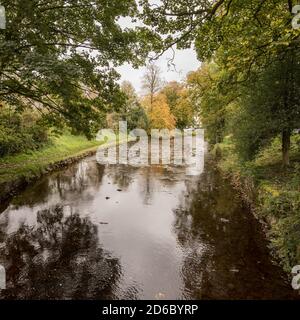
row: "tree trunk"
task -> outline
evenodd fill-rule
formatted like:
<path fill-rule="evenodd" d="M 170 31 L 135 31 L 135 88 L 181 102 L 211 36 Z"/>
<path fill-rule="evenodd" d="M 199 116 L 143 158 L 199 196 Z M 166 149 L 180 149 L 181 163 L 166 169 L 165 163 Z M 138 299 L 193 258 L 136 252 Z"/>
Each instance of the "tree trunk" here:
<path fill-rule="evenodd" d="M 282 133 L 282 151 L 283 167 L 287 167 L 290 163 L 290 159 L 289 157 L 291 141 L 290 139 L 291 137 L 291 132 L 292 131 L 284 129 Z"/>
<path fill-rule="evenodd" d="M 150 112 L 154 111 L 153 110 L 154 95 L 153 91 L 152 93 L 151 91 L 150 98 Z"/>

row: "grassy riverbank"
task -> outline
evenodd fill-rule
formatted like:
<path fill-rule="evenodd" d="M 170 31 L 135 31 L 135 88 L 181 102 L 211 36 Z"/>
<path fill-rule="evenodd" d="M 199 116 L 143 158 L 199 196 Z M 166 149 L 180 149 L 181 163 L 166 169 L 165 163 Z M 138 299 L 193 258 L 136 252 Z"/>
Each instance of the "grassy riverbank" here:
<path fill-rule="evenodd" d="M 216 145 L 214 149 L 214 153 L 219 159 L 219 166 L 223 172 L 230 176 L 235 187 L 239 190 L 243 197 L 252 207 L 257 217 L 266 223 L 267 235 L 270 241 L 270 246 L 274 253 L 280 260 L 285 270 L 290 273 L 293 266 L 300 264 L 300 152 L 299 147 L 300 139 L 299 135 L 292 136 L 291 161 L 290 166 L 286 169 L 282 169 L 281 158 L 281 146 L 279 138 L 275 138 L 271 146 L 261 151 L 257 157 L 251 162 L 240 162 L 234 149 L 234 145 L 230 136 L 226 137 L 223 143 Z"/>
<path fill-rule="evenodd" d="M 0 158 L 0 184 L 14 181 L 21 178 L 27 180 L 29 180 L 34 177 L 41 174 L 47 168 L 51 165 L 69 158 L 79 157 L 86 153 L 96 151 L 101 144 L 101 142 L 94 140 L 90 141 L 83 136 L 76 136 L 66 133 L 58 137 L 53 137 L 48 145 L 38 150 Z M 112 140 L 106 142 L 111 142 Z"/>

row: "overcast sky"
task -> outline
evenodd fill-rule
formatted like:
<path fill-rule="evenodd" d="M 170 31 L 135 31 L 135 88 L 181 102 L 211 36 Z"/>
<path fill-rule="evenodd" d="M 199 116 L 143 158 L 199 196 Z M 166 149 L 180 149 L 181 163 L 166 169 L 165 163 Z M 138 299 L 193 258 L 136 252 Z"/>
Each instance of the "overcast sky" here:
<path fill-rule="evenodd" d="M 175 71 L 174 68 L 169 69 L 168 62 L 173 55 L 173 51 L 171 49 L 164 54 L 156 63 L 160 68 L 162 72 L 162 77 L 166 82 L 175 81 L 181 81 L 185 79 L 187 74 L 191 71 L 195 71 L 200 67 L 200 63 L 197 58 L 196 53 L 193 49 L 181 50 L 176 50 L 174 47 L 175 53 L 175 57 L 174 62 L 176 69 Z M 120 82 L 127 80 L 131 82 L 136 89 L 137 93 L 142 94 L 142 79 L 145 72 L 145 68 L 133 69 L 129 64 L 117 68 L 117 71 L 121 74 L 121 78 Z M 137 21 L 133 23 L 131 18 L 126 17 L 122 17 L 118 20 L 120 25 L 123 29 L 127 28 L 131 28 L 137 26 L 144 26 L 141 21 Z M 151 0 L 150 3 L 158 5 L 161 3 L 160 0 Z"/>
<path fill-rule="evenodd" d="M 176 71 L 174 68 L 168 69 L 168 59 L 172 57 L 172 52 L 170 51 L 166 53 L 157 61 L 157 65 L 161 68 L 162 74 L 162 78 L 167 82 L 176 80 L 177 81 L 184 80 L 188 72 L 193 71 L 199 68 L 200 63 L 197 59 L 195 51 L 191 49 L 186 50 L 175 50 L 175 58 L 174 62 L 176 66 Z M 134 69 L 129 65 L 124 65 L 117 68 L 118 71 L 121 75 L 121 82 L 125 80 L 130 81 L 136 89 L 138 93 L 142 93 L 141 84 L 141 80 L 145 72 L 145 68 Z"/>

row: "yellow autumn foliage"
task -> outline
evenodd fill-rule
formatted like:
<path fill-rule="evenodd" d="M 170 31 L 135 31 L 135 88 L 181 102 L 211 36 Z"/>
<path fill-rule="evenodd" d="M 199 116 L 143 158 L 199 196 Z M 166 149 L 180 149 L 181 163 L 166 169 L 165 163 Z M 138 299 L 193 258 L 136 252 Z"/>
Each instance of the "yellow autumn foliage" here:
<path fill-rule="evenodd" d="M 149 97 L 145 97 L 142 102 L 142 104 L 144 107 L 147 113 L 148 117 L 150 121 L 150 125 L 151 129 L 167 129 L 171 130 L 175 128 L 176 124 L 176 121 L 170 110 L 169 106 L 166 99 L 165 95 L 161 94 L 157 94 L 159 95 L 156 95 L 153 101 L 152 105 L 151 105 Z"/>

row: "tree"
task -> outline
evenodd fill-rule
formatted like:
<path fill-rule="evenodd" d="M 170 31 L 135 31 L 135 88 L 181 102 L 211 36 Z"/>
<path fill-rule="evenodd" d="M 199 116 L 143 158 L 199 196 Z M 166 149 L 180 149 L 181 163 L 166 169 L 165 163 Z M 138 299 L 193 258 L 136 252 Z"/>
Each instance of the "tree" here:
<path fill-rule="evenodd" d="M 202 124 L 206 130 L 206 136 L 209 142 L 212 144 L 220 143 L 224 138 L 226 131 L 226 124 L 228 116 L 228 109 L 232 103 L 238 99 L 239 93 L 236 87 L 234 88 L 227 82 L 228 72 L 221 69 L 216 63 L 210 62 L 212 63 L 204 63 L 197 71 L 189 73 L 187 80 L 190 98 L 195 109 L 198 110 Z"/>
<path fill-rule="evenodd" d="M 165 96 L 161 94 L 156 94 L 153 99 L 152 106 L 151 108 L 151 98 L 147 97 L 143 99 L 142 104 L 147 111 L 151 129 L 167 129 L 171 130 L 175 128 L 176 121 L 175 118 L 171 112 Z"/>
<path fill-rule="evenodd" d="M 167 100 L 167 102 L 171 110 L 172 111 L 175 107 L 177 105 L 178 101 L 180 98 L 180 94 L 183 89 L 184 89 L 184 85 L 175 81 L 171 81 L 165 85 L 161 91 L 161 93 L 165 95 Z"/>
<path fill-rule="evenodd" d="M 101 119 L 106 112 L 125 103 L 116 81 L 118 75 L 111 66 L 129 62 L 136 66 L 141 64 L 146 56 L 151 35 L 145 28 L 122 29 L 118 21 L 120 17 L 135 17 L 137 13 L 137 6 L 134 0 L 115 1 L 97 0 L 92 1 L 82 0 L 55 0 L 51 1 L 31 0 L 4 0 L 0 3 L 6 8 L 7 25 L 5 30 L 0 30 L 0 73 L 1 81 L 0 92 L 1 100 L 19 110 L 29 105 L 38 110 L 50 124 L 57 124 L 63 120 L 78 131 L 83 132 L 90 137 L 93 130 L 97 128 Z M 86 89 L 93 94 L 92 98 L 86 94 Z"/>
<path fill-rule="evenodd" d="M 179 83 L 175 81 L 171 81 L 161 90 L 161 94 L 165 95 L 168 104 L 171 112 L 174 116 L 176 120 L 176 127 L 180 129 L 186 128 L 192 125 L 194 121 L 194 115 L 196 114 L 194 106 L 191 100 L 189 95 L 189 91 L 184 84 Z"/>
<path fill-rule="evenodd" d="M 233 126 L 233 131 L 235 134 L 238 149 L 242 151 L 246 157 L 250 158 L 254 157 L 261 147 L 265 146 L 274 137 L 281 135 L 282 145 L 282 160 L 283 166 L 288 166 L 290 161 L 289 156 L 291 135 L 294 129 L 298 128 L 300 123 L 300 54 L 291 53 L 280 59 L 267 68 L 258 76 L 247 81 L 247 88 L 243 87 L 241 98 L 240 107 Z"/>
<path fill-rule="evenodd" d="M 177 103 L 171 111 L 174 116 L 176 120 L 176 127 L 180 129 L 184 129 L 190 127 L 194 124 L 194 117 L 196 114 L 195 109 L 190 98 L 188 89 L 184 89 L 180 92 L 180 96 Z"/>
<path fill-rule="evenodd" d="M 278 52 L 286 51 L 293 45 L 299 46 L 299 40 L 300 30 L 292 29 L 292 8 L 297 3 L 293 0 L 249 0 L 245 1 L 235 0 L 215 0 L 211 1 L 203 0 L 180 1 L 174 0 L 163 0 L 153 7 L 152 1 L 142 0 L 143 12 L 142 17 L 145 24 L 155 29 L 157 34 L 161 36 L 161 46 L 153 48 L 161 55 L 165 51 L 175 45 L 179 48 L 191 47 L 194 42 L 200 60 L 204 61 L 215 56 L 216 52 L 220 49 L 225 53 L 222 58 L 230 67 L 243 73 L 247 73 L 258 65 L 263 65 L 278 55 Z"/>
<path fill-rule="evenodd" d="M 144 0 L 143 5 L 146 25 L 155 26 L 156 32 L 162 36 L 162 44 L 158 55 L 174 45 L 180 48 L 190 47 L 194 42 L 199 58 L 203 61 L 214 60 L 222 72 L 227 72 L 225 80 L 213 81 L 214 90 L 201 98 L 201 108 L 207 116 L 204 120 L 212 129 L 219 123 L 223 132 L 226 125 L 226 116 L 224 112 L 229 105 L 236 100 L 227 99 L 229 95 L 223 93 L 227 87 L 227 93 L 232 86 L 238 93 L 240 88 L 254 81 L 258 76 L 261 80 L 266 76 L 265 72 L 272 64 L 279 67 L 280 61 L 290 72 L 288 78 L 281 68 L 277 69 L 282 78 L 273 79 L 269 77 L 268 88 L 261 83 L 260 93 L 269 101 L 270 96 L 267 91 L 280 93 L 276 81 L 281 82 L 281 90 L 276 108 L 277 112 L 273 112 L 272 117 L 273 123 L 279 123 L 278 128 L 281 128 L 283 156 L 283 164 L 287 165 L 289 161 L 288 157 L 290 142 L 290 135 L 296 124 L 291 119 L 296 119 L 299 111 L 298 92 L 297 74 L 291 65 L 299 62 L 299 43 L 300 30 L 292 28 L 292 8 L 296 2 L 292 0 L 251 0 L 247 1 L 231 0 L 221 0 L 209 1 L 193 0 L 188 2 L 168 1 L 162 0 L 158 6 L 151 6 L 150 1 Z M 252 130 L 264 125 L 264 119 L 256 116 L 256 121 L 263 121 L 259 124 L 253 123 Z M 269 121 L 269 130 L 265 130 L 265 134 L 272 135 L 273 127 Z M 264 110 L 255 106 L 255 114 L 264 114 Z M 216 100 L 208 101 L 215 96 Z M 222 121 L 218 121 L 219 114 Z M 251 126 L 249 121 L 249 131 Z"/>
<path fill-rule="evenodd" d="M 121 85 L 121 89 L 124 94 L 126 95 L 126 101 L 125 105 L 124 110 L 125 113 L 129 112 L 129 111 L 137 106 L 139 102 L 138 101 L 138 97 L 134 87 L 133 86 L 130 81 L 123 81 Z"/>
<path fill-rule="evenodd" d="M 161 78 L 161 71 L 159 67 L 153 63 L 149 63 L 146 67 L 146 73 L 144 74 L 143 81 L 143 88 L 146 92 L 147 96 L 148 94 L 150 98 L 150 110 L 152 110 L 154 101 L 154 97 L 156 93 L 160 90 L 163 84 L 163 82 Z"/>
<path fill-rule="evenodd" d="M 148 120 L 147 115 L 144 109 L 141 105 L 135 90 L 131 83 L 128 81 L 124 81 L 121 86 L 121 91 L 125 94 L 126 98 L 125 106 L 120 115 L 121 119 L 127 121 L 128 130 L 132 130 L 137 128 L 148 130 Z"/>

